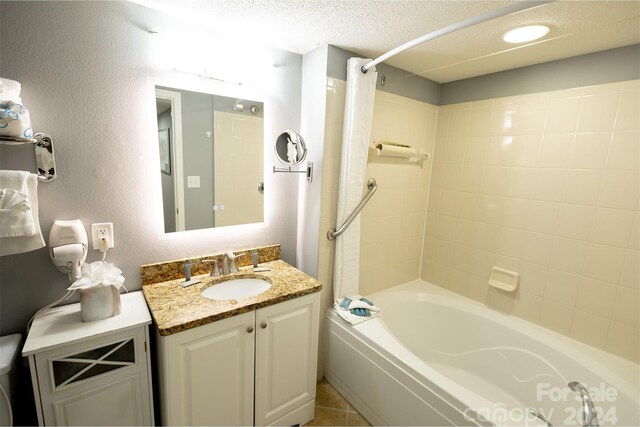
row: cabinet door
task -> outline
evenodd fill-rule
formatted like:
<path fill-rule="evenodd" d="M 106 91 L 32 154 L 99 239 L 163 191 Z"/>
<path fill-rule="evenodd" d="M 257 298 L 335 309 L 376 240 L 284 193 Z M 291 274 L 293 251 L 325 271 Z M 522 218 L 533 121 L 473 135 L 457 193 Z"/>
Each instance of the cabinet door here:
<path fill-rule="evenodd" d="M 148 356 L 146 352 L 146 326 L 109 335 L 102 338 L 82 342 L 35 355 L 34 359 L 37 371 L 38 387 L 37 391 L 41 403 L 44 425 L 149 425 L 152 421 L 152 411 L 148 370 Z"/>
<path fill-rule="evenodd" d="M 164 425 L 253 425 L 254 337 L 255 313 L 251 312 L 233 317 L 164 337 L 160 337 L 159 344 L 163 375 L 161 379 L 162 395 L 162 412 Z"/>
<path fill-rule="evenodd" d="M 256 368 L 255 425 L 268 425 L 286 414 L 315 399 L 319 309 L 319 292 L 258 310 L 256 314 Z M 301 419 L 300 423 L 307 421 Z"/>

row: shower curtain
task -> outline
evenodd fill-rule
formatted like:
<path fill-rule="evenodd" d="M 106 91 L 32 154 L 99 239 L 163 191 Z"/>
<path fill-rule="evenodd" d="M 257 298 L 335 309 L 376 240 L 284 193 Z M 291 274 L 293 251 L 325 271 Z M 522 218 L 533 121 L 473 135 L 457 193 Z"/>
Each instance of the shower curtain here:
<path fill-rule="evenodd" d="M 341 226 L 361 200 L 363 193 L 374 101 L 377 73 L 374 68 L 363 74 L 360 68 L 371 60 L 351 57 L 347 64 L 347 81 L 343 130 L 337 217 L 337 225 Z M 334 268 L 333 291 L 335 299 L 359 293 L 360 229 L 360 214 L 342 235 L 336 239 Z"/>

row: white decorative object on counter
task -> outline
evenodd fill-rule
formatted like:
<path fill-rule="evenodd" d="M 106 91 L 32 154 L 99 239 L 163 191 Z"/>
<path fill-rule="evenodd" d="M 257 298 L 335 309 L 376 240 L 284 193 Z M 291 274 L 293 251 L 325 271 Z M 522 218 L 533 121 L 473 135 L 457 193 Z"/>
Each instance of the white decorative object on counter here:
<path fill-rule="evenodd" d="M 39 425 L 94 425 L 98 422 L 103 425 L 154 425 L 150 362 L 148 347 L 148 326 L 152 321 L 142 292 L 132 292 L 122 296 L 122 315 L 90 323 L 82 323 L 80 304 L 76 303 L 47 310 L 36 316 L 28 335 L 22 352 L 23 356 L 28 357 L 38 416 Z"/>
<path fill-rule="evenodd" d="M 125 278 L 121 275 L 122 271 L 110 263 L 101 261 L 83 265 L 81 274 L 78 278 L 67 290 L 80 290 L 81 318 L 83 322 L 89 322 L 114 316 L 120 314 L 121 310 L 121 305 L 119 288 L 123 285 Z"/>
<path fill-rule="evenodd" d="M 89 288 L 80 290 L 80 296 L 81 318 L 82 322 L 90 322 L 114 316 L 121 313 L 121 302 L 119 290 L 114 285 L 99 285 Z"/>

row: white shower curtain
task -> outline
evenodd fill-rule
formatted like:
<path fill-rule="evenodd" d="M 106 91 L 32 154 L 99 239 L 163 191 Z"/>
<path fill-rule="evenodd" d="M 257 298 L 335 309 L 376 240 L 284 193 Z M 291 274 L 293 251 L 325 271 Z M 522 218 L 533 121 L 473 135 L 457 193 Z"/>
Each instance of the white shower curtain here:
<path fill-rule="evenodd" d="M 363 192 L 372 119 L 377 73 L 374 68 L 363 74 L 360 68 L 371 60 L 351 57 L 347 64 L 347 81 L 343 135 L 337 215 L 337 226 L 341 226 L 361 200 Z M 342 235 L 336 238 L 333 286 L 334 299 L 359 293 L 360 229 L 360 216 L 358 216 Z"/>

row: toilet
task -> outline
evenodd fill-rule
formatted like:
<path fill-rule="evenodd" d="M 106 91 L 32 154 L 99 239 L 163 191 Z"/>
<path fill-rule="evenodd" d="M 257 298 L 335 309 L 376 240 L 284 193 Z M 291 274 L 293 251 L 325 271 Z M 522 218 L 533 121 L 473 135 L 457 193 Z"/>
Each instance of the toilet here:
<path fill-rule="evenodd" d="M 9 426 L 13 425 L 12 399 L 12 389 L 14 385 L 14 381 L 15 371 L 14 367 L 20 344 L 22 338 L 20 334 L 14 334 L 0 337 L 0 426 Z"/>

